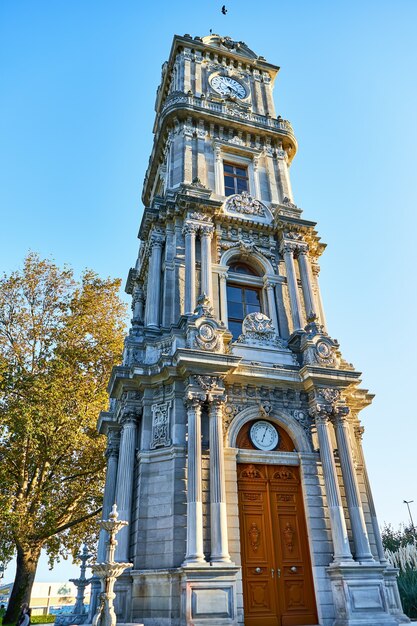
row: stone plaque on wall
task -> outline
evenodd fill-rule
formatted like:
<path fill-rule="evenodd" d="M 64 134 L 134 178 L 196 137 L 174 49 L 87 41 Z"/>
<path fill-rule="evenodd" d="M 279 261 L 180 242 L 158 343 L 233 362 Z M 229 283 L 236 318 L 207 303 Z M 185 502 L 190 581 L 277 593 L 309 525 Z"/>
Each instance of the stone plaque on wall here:
<path fill-rule="evenodd" d="M 164 402 L 156 403 L 151 406 L 152 414 L 152 434 L 150 448 L 154 449 L 158 447 L 162 447 L 171 445 L 170 430 L 170 416 L 172 401 L 170 400 Z"/>

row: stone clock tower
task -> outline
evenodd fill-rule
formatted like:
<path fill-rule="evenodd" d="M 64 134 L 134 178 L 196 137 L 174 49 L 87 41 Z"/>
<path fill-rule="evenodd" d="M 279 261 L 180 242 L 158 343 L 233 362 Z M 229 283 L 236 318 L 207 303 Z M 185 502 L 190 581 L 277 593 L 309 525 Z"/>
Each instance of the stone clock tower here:
<path fill-rule="evenodd" d="M 108 437 L 108 464 L 103 516 L 107 517 L 114 502 L 129 525 L 118 535 L 117 560 L 134 563 L 117 585 L 118 622 L 140 622 L 147 626 L 202 626 L 393 625 L 408 620 L 401 611 L 395 572 L 385 560 L 361 446 L 363 430 L 357 415 L 373 398 L 360 384 L 360 374 L 343 359 L 338 342 L 328 335 L 318 282 L 319 258 L 324 249 L 313 222 L 304 218 L 292 195 L 289 170 L 298 146 L 291 124 L 276 114 L 272 90 L 279 69 L 241 43 L 214 34 L 204 38 L 176 35 L 157 92 L 153 147 L 143 189 L 144 212 L 139 232 L 140 246 L 136 265 L 129 273 L 126 290 L 132 295 L 133 322 L 125 344 L 124 363 L 114 369 L 110 383 L 110 410 L 99 417 L 99 430 Z M 99 559 L 104 557 L 104 538 L 100 538 Z"/>

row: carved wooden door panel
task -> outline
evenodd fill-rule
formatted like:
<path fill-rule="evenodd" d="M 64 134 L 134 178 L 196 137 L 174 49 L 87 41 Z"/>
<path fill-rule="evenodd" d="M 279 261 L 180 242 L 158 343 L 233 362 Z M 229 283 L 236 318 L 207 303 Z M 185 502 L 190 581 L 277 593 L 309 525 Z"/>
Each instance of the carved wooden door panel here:
<path fill-rule="evenodd" d="M 271 548 L 272 544 L 272 535 L 268 487 L 268 481 L 264 466 L 242 464 L 238 466 L 238 480 L 239 502 L 241 549 L 245 622 L 245 626 L 281 626 L 278 611 L 275 581 L 275 574 L 276 566 Z"/>
<path fill-rule="evenodd" d="M 317 624 L 317 616 L 304 509 L 298 467 L 278 466 L 267 466 L 273 537 L 273 543 L 276 561 L 279 563 L 278 592 L 281 617 L 281 626 L 296 626 Z"/>
<path fill-rule="evenodd" d="M 304 512 L 298 468 L 244 464 L 238 465 L 238 483 L 245 626 L 299 626 L 317 623 L 317 618 Z"/>

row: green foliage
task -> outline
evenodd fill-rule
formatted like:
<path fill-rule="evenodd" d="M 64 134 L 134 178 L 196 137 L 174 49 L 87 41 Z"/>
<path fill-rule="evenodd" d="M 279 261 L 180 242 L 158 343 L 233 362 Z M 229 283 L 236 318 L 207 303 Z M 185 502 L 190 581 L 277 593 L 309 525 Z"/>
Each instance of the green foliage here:
<path fill-rule="evenodd" d="M 51 261 L 41 259 L 34 253 L 27 255 L 22 270 L 0 278 L 0 511 L 0 552 L 4 561 L 18 551 L 18 566 L 15 581 L 30 581 L 34 574 L 41 548 L 46 548 L 51 563 L 71 552 L 75 555 L 82 540 L 92 548 L 96 532 L 95 516 L 100 512 L 104 479 L 104 438 L 97 434 L 96 425 L 99 412 L 106 409 L 108 400 L 106 388 L 112 367 L 121 361 L 125 328 L 125 307 L 118 298 L 119 280 L 102 279 L 89 269 L 85 271 L 80 282 L 75 281 L 72 271 L 67 268 L 61 270 Z M 14 605 L 29 600 L 26 592 L 14 598 Z M 30 582 L 19 582 L 20 588 L 29 586 Z M 8 608 L 7 621 L 14 620 Z"/>
<path fill-rule="evenodd" d="M 385 524 L 381 532 L 382 541 L 384 550 L 389 550 L 392 552 L 396 552 L 401 547 L 405 546 L 414 542 L 417 538 L 415 530 L 411 525 L 407 526 L 402 523 L 396 531 L 391 524 Z"/>
<path fill-rule="evenodd" d="M 400 570 L 398 578 L 398 586 L 402 602 L 404 613 L 411 618 L 417 618 L 417 571 L 410 568 L 405 571 Z"/>

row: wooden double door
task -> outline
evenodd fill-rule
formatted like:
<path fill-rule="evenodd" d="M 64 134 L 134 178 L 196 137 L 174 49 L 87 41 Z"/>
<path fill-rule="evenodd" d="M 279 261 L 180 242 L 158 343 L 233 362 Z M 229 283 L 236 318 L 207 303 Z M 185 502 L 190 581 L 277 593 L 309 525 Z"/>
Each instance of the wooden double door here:
<path fill-rule="evenodd" d="M 300 479 L 298 467 L 248 464 L 238 464 L 239 511 L 244 602 L 245 626 L 296 626 L 317 624 L 317 615 Z"/>

